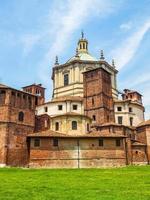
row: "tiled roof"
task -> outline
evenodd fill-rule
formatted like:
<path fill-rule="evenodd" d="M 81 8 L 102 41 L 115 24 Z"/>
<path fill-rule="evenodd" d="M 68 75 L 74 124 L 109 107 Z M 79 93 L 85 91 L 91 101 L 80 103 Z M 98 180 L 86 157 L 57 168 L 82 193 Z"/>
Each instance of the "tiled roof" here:
<path fill-rule="evenodd" d="M 76 134 L 70 135 L 54 131 L 50 130 L 48 130 L 46 131 L 38 132 L 31 134 L 28 135 L 28 137 L 54 137 L 69 138 L 97 138 L 101 137 L 106 138 L 124 138 L 127 136 L 116 134 L 103 134 L 100 132 L 94 132 L 86 133 L 85 135 L 85 133 L 81 135 L 82 134 Z"/>
<path fill-rule="evenodd" d="M 125 127 L 132 129 L 135 129 L 135 127 L 123 125 L 124 124 L 119 124 L 112 122 L 109 123 L 99 124 L 96 123 L 91 125 L 93 126 L 91 127 L 103 127 L 112 126 Z"/>
<path fill-rule="evenodd" d="M 32 134 L 29 134 L 28 137 L 65 137 L 66 135 L 65 134 L 50 130 L 45 130 L 47 131 L 36 132 Z"/>
<path fill-rule="evenodd" d="M 0 84 L 0 88 L 10 88 L 10 87 L 3 84 Z"/>
<path fill-rule="evenodd" d="M 0 84 L 0 88 L 7 89 L 9 89 L 17 91 L 22 93 L 27 94 L 34 96 L 36 96 L 36 95 L 29 93 L 28 93 L 24 91 L 20 90 L 7 86 L 3 84 Z"/>
<path fill-rule="evenodd" d="M 123 103 L 127 102 L 133 104 L 138 105 L 142 107 L 144 106 L 140 103 L 139 102 L 128 99 L 124 100 L 115 99 L 114 102 L 117 103 Z"/>
<path fill-rule="evenodd" d="M 139 92 L 134 90 L 124 89 L 125 94 L 137 93 L 141 96 L 142 96 Z M 125 93 L 125 91 L 126 91 L 126 92 Z"/>
<path fill-rule="evenodd" d="M 29 87 L 33 86 L 37 86 L 43 88 L 44 89 L 46 88 L 41 85 L 43 84 L 39 84 L 33 83 L 33 84 L 22 87 L 23 89 Z"/>
<path fill-rule="evenodd" d="M 145 121 L 139 124 L 137 127 L 143 126 L 150 125 L 150 120 L 146 120 L 148 121 Z"/>

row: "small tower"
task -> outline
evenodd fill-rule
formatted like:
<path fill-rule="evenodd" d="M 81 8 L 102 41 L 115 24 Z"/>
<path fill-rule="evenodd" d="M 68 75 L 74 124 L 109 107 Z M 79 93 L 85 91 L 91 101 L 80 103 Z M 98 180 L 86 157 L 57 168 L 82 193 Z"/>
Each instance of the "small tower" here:
<path fill-rule="evenodd" d="M 37 96 L 36 105 L 40 105 L 44 103 L 45 101 L 45 88 L 41 85 L 43 84 L 35 84 L 34 82 L 34 84 L 27 86 L 23 87 L 23 91 L 34 95 Z"/>
<path fill-rule="evenodd" d="M 142 96 L 139 92 L 127 89 L 124 89 L 124 93 L 122 95 L 122 99 L 125 100 L 130 100 L 134 102 L 136 102 L 140 104 L 142 104 Z"/>
<path fill-rule="evenodd" d="M 83 54 L 84 52 L 87 53 L 88 51 L 88 40 L 84 38 L 84 33 L 82 30 L 81 35 L 81 37 L 78 42 L 78 53 L 82 52 Z"/>

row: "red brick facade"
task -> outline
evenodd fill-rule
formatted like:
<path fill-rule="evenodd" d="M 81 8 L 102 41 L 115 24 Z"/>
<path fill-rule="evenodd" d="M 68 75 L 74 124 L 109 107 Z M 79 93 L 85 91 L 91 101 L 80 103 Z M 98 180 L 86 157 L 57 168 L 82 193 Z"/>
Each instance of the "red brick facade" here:
<path fill-rule="evenodd" d="M 101 124 L 110 122 L 114 122 L 114 108 L 112 95 L 111 76 L 108 72 L 101 68 L 99 68 L 83 73 L 84 93 L 84 105 L 85 115 L 86 115 L 92 118 L 97 124 Z"/>
<path fill-rule="evenodd" d="M 120 125 L 112 124 L 108 124 L 101 126 L 95 125 L 91 127 L 92 132 L 86 135 L 82 136 L 70 136 L 59 134 L 49 131 L 43 132 L 36 134 L 29 135 L 28 138 L 30 138 L 30 158 L 29 167 L 39 167 L 62 168 L 94 168 L 105 167 L 122 166 L 136 164 L 140 165 L 147 164 L 148 162 L 146 147 L 146 145 L 135 140 L 135 130 L 131 128 Z M 37 148 L 35 145 L 35 141 L 37 138 L 40 142 L 40 144 Z M 57 140 L 58 142 L 57 146 L 54 146 L 54 140 Z"/>
<path fill-rule="evenodd" d="M 27 135 L 33 133 L 35 124 L 35 99 L 36 97 L 30 94 L 24 93 L 24 92 L 12 89 L 6 86 L 1 86 L 0 89 L 0 165 L 22 166 L 24 166 L 28 164 L 28 154 L 27 139 Z"/>
<path fill-rule="evenodd" d="M 13 89 L 3 85 L 0 85 L 0 166 L 8 165 L 13 166 L 45 167 L 54 168 L 88 168 L 122 166 L 134 164 L 148 164 L 150 160 L 150 123 L 142 124 L 136 128 L 115 124 L 114 119 L 113 102 L 111 92 L 111 81 L 109 73 L 102 69 L 98 69 L 84 74 L 84 81 L 85 93 L 84 97 L 85 109 L 85 113 L 90 116 L 95 115 L 96 117 L 96 123 L 92 124 L 89 133 L 82 135 L 69 135 L 51 131 L 51 120 L 49 116 L 45 114 L 40 116 L 35 116 L 36 99 L 38 97 L 30 93 Z M 94 105 L 93 103 L 91 99 L 92 97 L 94 100 Z"/>
<path fill-rule="evenodd" d="M 50 117 L 46 114 L 44 114 L 40 116 L 36 116 L 35 119 L 35 132 L 45 131 L 49 129 L 50 129 Z"/>

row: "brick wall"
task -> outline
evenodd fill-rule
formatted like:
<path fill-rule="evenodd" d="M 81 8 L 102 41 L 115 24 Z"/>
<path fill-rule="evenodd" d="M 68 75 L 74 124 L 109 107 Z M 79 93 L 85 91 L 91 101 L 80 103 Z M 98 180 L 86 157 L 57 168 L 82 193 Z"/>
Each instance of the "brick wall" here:
<path fill-rule="evenodd" d="M 139 165 L 143 164 L 147 164 L 147 157 L 146 150 L 146 146 L 132 146 L 132 164 Z"/>
<path fill-rule="evenodd" d="M 36 116 L 35 121 L 35 132 L 44 131 L 50 129 L 50 118 L 47 114 L 43 114 L 45 115 Z"/>
<path fill-rule="evenodd" d="M 5 93 L 5 97 L 1 96 L 1 92 L 2 90 L 0 90 L 0 99 L 3 98 L 3 101 L 1 101 L 0 106 L 0 164 L 4 165 L 19 166 L 24 166 L 28 164 L 28 149 L 26 139 L 28 134 L 33 133 L 34 128 L 35 124 L 35 99 L 34 95 L 26 94 L 23 92 L 12 89 L 8 88 L 10 89 L 3 89 L 3 94 Z M 23 116 L 23 120 L 19 121 L 19 113 L 22 112 Z"/>
<path fill-rule="evenodd" d="M 83 76 L 84 94 L 84 104 L 85 114 L 92 118 L 94 114 L 96 118 L 96 123 L 102 124 L 105 123 L 110 122 L 114 122 L 114 108 L 112 95 L 111 76 L 108 72 L 101 68 L 99 68 L 97 69 L 85 72 Z"/>
<path fill-rule="evenodd" d="M 99 146 L 99 139 L 90 138 L 86 139 L 64 139 L 59 139 L 59 146 L 54 148 L 53 143 L 53 139 L 51 138 L 41 138 L 41 146 L 36 148 L 34 146 L 34 138 L 32 138 L 31 141 L 30 155 L 30 159 L 29 166 L 32 167 L 39 167 L 62 168 L 88 168 L 92 167 L 97 168 L 97 167 L 116 166 L 124 166 L 126 163 L 126 157 L 124 143 L 124 139 L 121 140 L 121 145 L 120 147 L 116 147 L 116 140 L 114 139 L 104 139 L 104 146 L 102 147 Z"/>

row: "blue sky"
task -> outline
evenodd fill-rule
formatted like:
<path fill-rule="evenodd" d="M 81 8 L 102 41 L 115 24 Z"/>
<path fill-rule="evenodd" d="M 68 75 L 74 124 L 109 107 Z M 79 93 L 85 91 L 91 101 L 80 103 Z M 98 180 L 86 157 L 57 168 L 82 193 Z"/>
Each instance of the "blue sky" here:
<path fill-rule="evenodd" d="M 51 70 L 55 61 L 55 56 L 59 55 L 59 62 L 63 63 L 75 54 L 76 45 L 79 38 L 81 30 L 84 30 L 85 35 L 89 42 L 89 50 L 92 55 L 99 59 L 100 49 L 104 49 L 106 61 L 110 62 L 114 57 L 116 66 L 119 71 L 118 78 L 118 87 L 121 91 L 125 88 L 137 90 L 143 94 L 143 101 L 146 107 L 146 117 L 150 119 L 150 30 L 150 0 L 99 0 L 38 0 L 0 0 L 0 82 L 19 89 L 23 86 L 33 83 L 43 83 L 47 90 L 47 98 L 50 99 L 52 90 Z"/>

